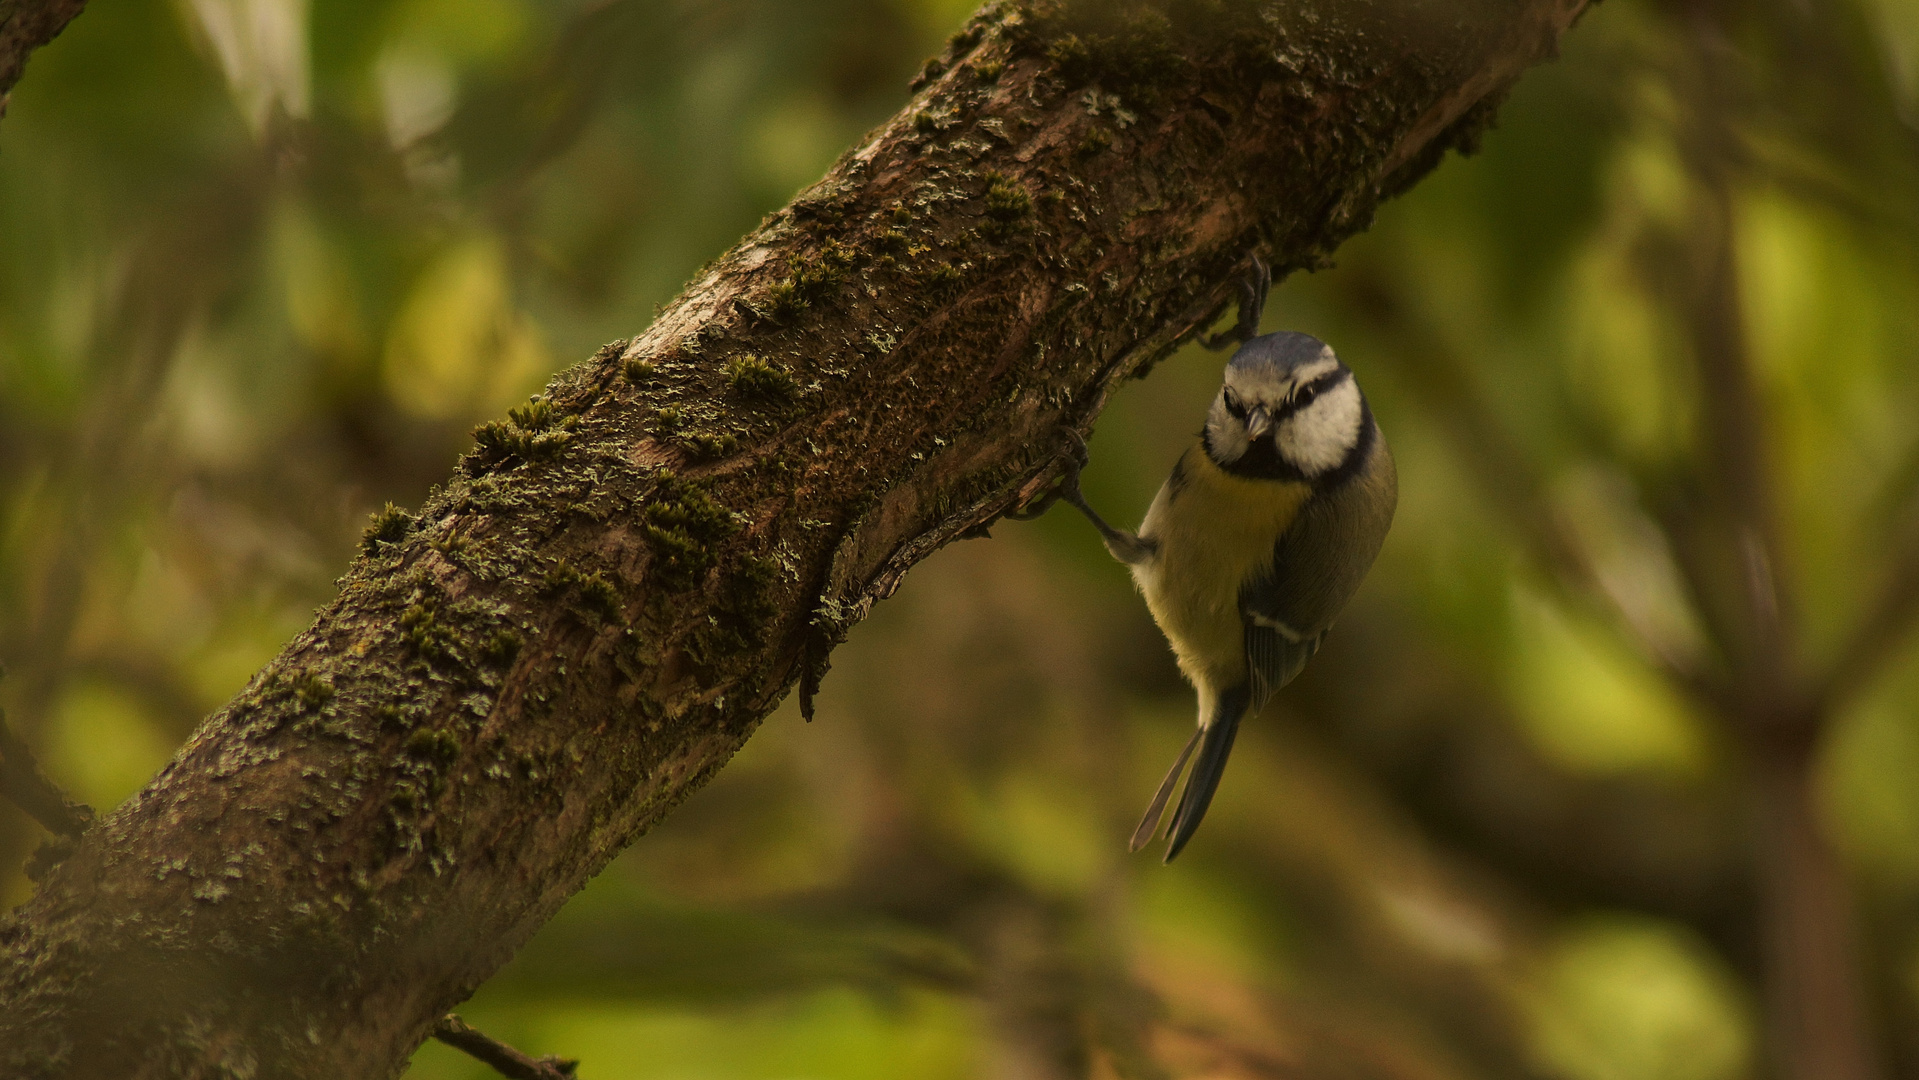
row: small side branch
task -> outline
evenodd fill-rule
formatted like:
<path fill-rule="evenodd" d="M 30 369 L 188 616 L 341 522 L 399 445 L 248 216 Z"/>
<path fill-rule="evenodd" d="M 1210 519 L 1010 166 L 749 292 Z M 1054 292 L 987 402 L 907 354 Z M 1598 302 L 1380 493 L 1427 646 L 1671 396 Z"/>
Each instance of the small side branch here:
<path fill-rule="evenodd" d="M 95 815 L 91 808 L 73 800 L 43 773 L 25 743 L 14 734 L 6 721 L 4 712 L 0 712 L 0 794 L 12 801 L 49 831 L 62 836 L 78 838 L 94 823 Z"/>
<path fill-rule="evenodd" d="M 1907 640 L 1919 618 L 1919 533 L 1909 537 L 1894 559 L 1892 571 L 1871 611 L 1859 622 L 1827 674 L 1814 691 L 1812 699 L 1825 714 L 1835 714 L 1851 703 L 1897 656 L 1901 645 Z"/>
<path fill-rule="evenodd" d="M 578 1065 L 576 1060 L 547 1056 L 536 1059 L 479 1031 L 454 1014 L 448 1014 L 435 1025 L 432 1037 L 473 1057 L 513 1080 L 572 1080 Z"/>

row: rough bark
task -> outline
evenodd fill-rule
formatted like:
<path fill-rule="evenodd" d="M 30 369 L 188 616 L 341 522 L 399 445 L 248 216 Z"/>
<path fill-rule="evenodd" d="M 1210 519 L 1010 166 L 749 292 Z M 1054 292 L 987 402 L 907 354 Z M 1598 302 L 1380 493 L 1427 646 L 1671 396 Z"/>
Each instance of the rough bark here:
<path fill-rule="evenodd" d="M 1313 266 L 1451 148 L 1469 146 L 1518 72 L 1549 55 L 1585 0 L 1168 1 L 1148 4 L 993 4 L 926 67 L 910 105 L 709 269 L 638 339 L 609 346 L 505 421 L 480 428 L 477 447 L 417 514 L 383 514 L 329 606 L 140 793 L 93 828 L 0 932 L 0 1073 L 19 1077 L 394 1076 L 443 1014 L 495 971 L 587 878 L 721 766 L 795 682 L 818 678 L 829 649 L 915 562 L 1041 490 L 1072 430 L 1086 431 L 1115 382 L 1137 376 L 1221 312 L 1252 250 L 1281 272 Z"/>
<path fill-rule="evenodd" d="M 0 0 L 0 117 L 4 117 L 8 94 L 21 77 L 29 53 L 53 40 L 84 7 L 86 0 Z"/>

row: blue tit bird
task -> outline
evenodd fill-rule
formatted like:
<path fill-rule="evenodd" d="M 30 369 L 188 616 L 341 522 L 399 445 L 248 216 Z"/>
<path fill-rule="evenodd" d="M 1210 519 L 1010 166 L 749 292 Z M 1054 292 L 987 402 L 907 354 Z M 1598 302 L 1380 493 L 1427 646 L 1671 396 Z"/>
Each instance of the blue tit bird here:
<path fill-rule="evenodd" d="M 1109 526 L 1078 492 L 1078 462 L 1071 461 L 1057 492 L 1097 526 L 1109 551 L 1129 568 L 1199 700 L 1198 727 L 1161 783 L 1130 843 L 1136 852 L 1156 834 L 1171 792 L 1197 746 L 1197 760 L 1173 814 L 1164 861 L 1175 858 L 1193 835 L 1214 796 L 1239 725 L 1302 670 L 1375 560 L 1394 516 L 1397 492 L 1394 461 L 1353 374 L 1322 341 L 1303 333 L 1281 332 L 1244 339 L 1232 357 L 1197 442 L 1182 455 L 1154 499 L 1137 534 Z M 1249 318 L 1243 306 L 1241 328 L 1257 326 L 1257 301 Z"/>

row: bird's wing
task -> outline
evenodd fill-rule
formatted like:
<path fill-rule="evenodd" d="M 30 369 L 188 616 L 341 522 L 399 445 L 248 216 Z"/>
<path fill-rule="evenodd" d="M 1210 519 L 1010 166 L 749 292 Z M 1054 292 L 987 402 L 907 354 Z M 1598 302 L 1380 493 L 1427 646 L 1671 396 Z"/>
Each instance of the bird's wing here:
<path fill-rule="evenodd" d="M 1240 588 L 1239 607 L 1245 629 L 1245 657 L 1252 686 L 1254 708 L 1297 675 L 1318 649 L 1326 633 L 1372 563 L 1390 522 L 1395 495 L 1389 457 L 1380 457 L 1381 467 L 1342 488 L 1308 500 L 1275 544 L 1270 564 L 1248 579 Z"/>
<path fill-rule="evenodd" d="M 1297 676 L 1307 662 L 1317 651 L 1325 636 L 1324 629 L 1304 636 L 1289 626 L 1243 610 L 1245 659 L 1248 670 L 1251 710 L 1257 713 L 1274 693 Z"/>
<path fill-rule="evenodd" d="M 1317 512 L 1323 508 L 1308 505 L 1275 545 L 1271 563 L 1241 585 L 1238 601 L 1244 629 L 1244 653 L 1254 710 L 1261 708 L 1273 693 L 1295 678 L 1318 649 L 1344 597 L 1329 598 L 1327 586 L 1338 575 L 1339 567 L 1326 565 L 1329 556 L 1337 561 L 1343 538 L 1329 535 L 1327 517 Z"/>
<path fill-rule="evenodd" d="M 1271 562 L 1243 583 L 1237 600 L 1244 630 L 1244 651 L 1253 709 L 1261 709 L 1272 694 L 1296 677 L 1319 647 L 1338 608 L 1326 602 L 1324 585 L 1334 567 L 1324 566 L 1326 552 L 1338 553 L 1337 538 L 1325 535 L 1328 522 L 1313 505 L 1307 505 L 1275 544 Z"/>

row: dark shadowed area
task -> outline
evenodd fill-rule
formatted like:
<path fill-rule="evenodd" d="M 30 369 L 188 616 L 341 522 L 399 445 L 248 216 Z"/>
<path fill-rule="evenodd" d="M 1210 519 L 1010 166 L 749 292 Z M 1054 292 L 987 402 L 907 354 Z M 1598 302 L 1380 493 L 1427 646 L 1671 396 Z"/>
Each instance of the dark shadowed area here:
<path fill-rule="evenodd" d="M 1514 93 L 1475 157 L 1448 162 L 1322 269 L 1276 288 L 1264 324 L 1322 336 L 1358 374 L 1400 465 L 1400 514 L 1377 568 L 1306 673 L 1245 729 L 1205 827 L 1174 866 L 1124 852 L 1134 819 L 1193 724 L 1193 701 L 1139 598 L 1086 523 L 1063 511 L 939 551 L 837 651 L 810 726 L 786 705 L 715 780 L 600 876 L 461 1015 L 529 1053 L 578 1057 L 589 1080 L 1102 1076 L 1859 1080 L 1919 1075 L 1919 586 L 1919 1 L 1605 0 Z M 26 68 L 0 129 L 0 707 L 55 780 L 104 813 L 133 793 L 330 598 L 374 511 L 419 505 L 489 420 L 607 341 L 636 334 L 688 279 L 907 100 L 907 83 L 972 9 L 968 0 L 97 0 Z M 1122 392 L 1097 425 L 1085 491 L 1109 518 L 1134 523 L 1204 416 L 1223 357 L 1192 348 Z M 49 834 L 0 802 L 0 905 L 28 897 L 27 859 Z M 409 1078 L 474 1080 L 495 1074 L 449 1047 L 427 1044 Z M 1089 89 L 1084 108 L 1121 131 L 1136 119 L 1123 99 Z"/>

